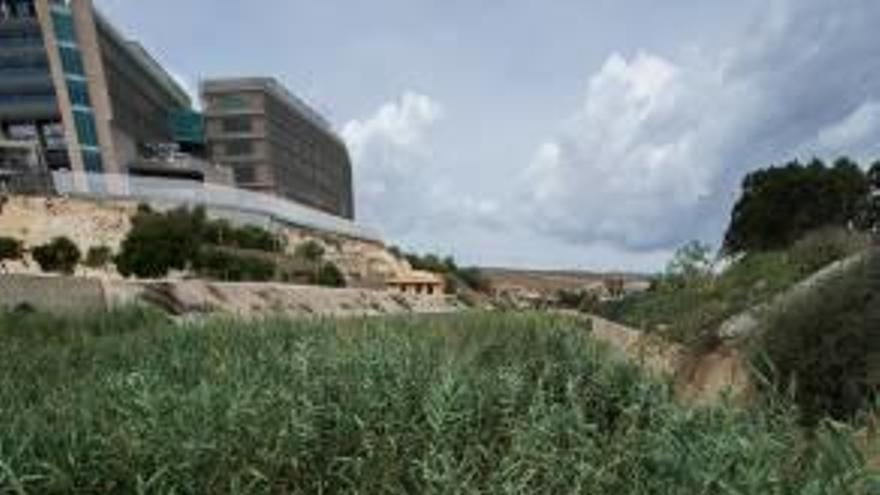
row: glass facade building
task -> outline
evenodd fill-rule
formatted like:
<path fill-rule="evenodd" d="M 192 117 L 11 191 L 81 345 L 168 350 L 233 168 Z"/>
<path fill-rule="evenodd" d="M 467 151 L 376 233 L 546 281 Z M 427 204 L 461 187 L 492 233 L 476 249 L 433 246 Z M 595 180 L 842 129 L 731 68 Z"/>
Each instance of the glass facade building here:
<path fill-rule="evenodd" d="M 191 112 L 191 101 L 187 94 L 149 54 L 140 44 L 124 37 L 95 10 L 90 0 L 0 0 L 0 142 L 33 143 L 44 158 L 40 164 L 50 170 L 69 170 L 93 173 L 125 173 L 129 164 L 138 160 L 146 147 L 174 142 L 173 115 Z M 192 127 L 188 139 L 197 140 L 198 127 Z"/>

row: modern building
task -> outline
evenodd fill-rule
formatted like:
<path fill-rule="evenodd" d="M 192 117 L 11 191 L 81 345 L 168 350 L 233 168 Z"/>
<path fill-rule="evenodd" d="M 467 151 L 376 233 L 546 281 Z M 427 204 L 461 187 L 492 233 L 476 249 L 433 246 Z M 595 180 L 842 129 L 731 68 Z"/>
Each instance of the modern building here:
<path fill-rule="evenodd" d="M 202 83 L 201 89 L 205 120 L 205 135 L 209 156 L 212 161 L 233 168 L 238 187 L 279 196 L 348 219 L 354 219 L 351 162 L 344 142 L 332 129 L 328 122 L 274 79 L 270 78 L 211 79 Z"/>
<path fill-rule="evenodd" d="M 191 101 L 187 94 L 141 45 L 124 37 L 94 9 L 91 0 L 0 0 L 0 141 L 32 143 L 44 158 L 38 162 L 51 170 L 67 170 L 100 174 L 127 174 L 130 165 L 150 156 L 151 149 L 180 141 L 188 149 L 198 150 L 202 145 L 200 117 L 191 110 Z M 93 178 L 85 187 L 101 188 L 107 185 Z"/>

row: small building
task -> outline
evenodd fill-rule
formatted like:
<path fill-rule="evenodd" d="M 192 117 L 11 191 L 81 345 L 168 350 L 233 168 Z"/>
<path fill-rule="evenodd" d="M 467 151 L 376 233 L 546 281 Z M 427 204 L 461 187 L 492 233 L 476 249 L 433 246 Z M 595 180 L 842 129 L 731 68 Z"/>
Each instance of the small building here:
<path fill-rule="evenodd" d="M 422 271 L 412 271 L 405 274 L 396 276 L 386 281 L 386 286 L 388 290 L 404 294 L 408 294 L 441 297 L 445 294 L 446 283 L 442 276 L 430 272 Z"/>

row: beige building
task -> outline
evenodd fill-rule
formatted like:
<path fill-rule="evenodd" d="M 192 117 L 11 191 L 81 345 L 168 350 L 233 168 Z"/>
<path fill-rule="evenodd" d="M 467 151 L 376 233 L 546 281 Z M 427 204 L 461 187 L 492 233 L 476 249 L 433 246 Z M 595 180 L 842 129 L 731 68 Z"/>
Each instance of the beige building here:
<path fill-rule="evenodd" d="M 210 160 L 234 169 L 236 182 L 240 187 L 259 192 L 271 194 L 335 215 L 349 219 L 354 219 L 354 208 L 351 164 L 346 146 L 327 121 L 274 79 L 270 78 L 211 79 L 203 83 L 201 88 L 205 119 L 205 136 Z"/>
<path fill-rule="evenodd" d="M 386 281 L 387 288 L 391 291 L 407 294 L 441 297 L 445 294 L 446 283 L 442 276 L 430 272 L 414 270 L 403 274 L 398 275 Z"/>

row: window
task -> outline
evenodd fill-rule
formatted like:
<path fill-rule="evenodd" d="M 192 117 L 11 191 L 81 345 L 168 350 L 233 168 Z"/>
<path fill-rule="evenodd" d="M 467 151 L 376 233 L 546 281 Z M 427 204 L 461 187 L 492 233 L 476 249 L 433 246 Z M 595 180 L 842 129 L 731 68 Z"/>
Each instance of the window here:
<path fill-rule="evenodd" d="M 70 96 L 71 102 L 74 105 L 89 107 L 91 105 L 87 85 L 85 81 L 73 80 L 68 80 L 67 85 Z"/>
<path fill-rule="evenodd" d="M 251 118 L 245 117 L 233 117 L 223 119 L 222 124 L 223 131 L 227 133 L 232 133 L 251 132 L 253 127 Z"/>
<path fill-rule="evenodd" d="M 63 68 L 65 73 L 77 75 L 85 75 L 84 67 L 80 53 L 78 49 L 70 47 L 62 46 L 60 49 L 60 54 Z"/>
<path fill-rule="evenodd" d="M 72 16 L 71 15 L 53 11 L 52 16 L 55 34 L 59 41 L 76 42 L 76 34 Z"/>
<path fill-rule="evenodd" d="M 216 104 L 219 108 L 224 109 L 239 109 L 248 107 L 248 99 L 241 95 L 224 95 L 216 97 Z"/>
<path fill-rule="evenodd" d="M 81 145 L 97 147 L 99 144 L 94 116 L 88 111 L 76 110 L 73 113 L 78 137 Z"/>
<path fill-rule="evenodd" d="M 245 184 L 252 183 L 256 182 L 256 172 L 255 167 L 251 166 L 243 165 L 239 165 L 234 167 L 234 176 L 236 184 Z"/>
<path fill-rule="evenodd" d="M 100 152 L 92 150 L 83 150 L 82 155 L 84 167 L 86 172 L 95 173 L 103 173 L 103 164 Z"/>
<path fill-rule="evenodd" d="M 235 140 L 231 141 L 228 141 L 225 145 L 226 156 L 241 156 L 253 154 L 254 147 L 252 141 L 244 140 Z"/>

